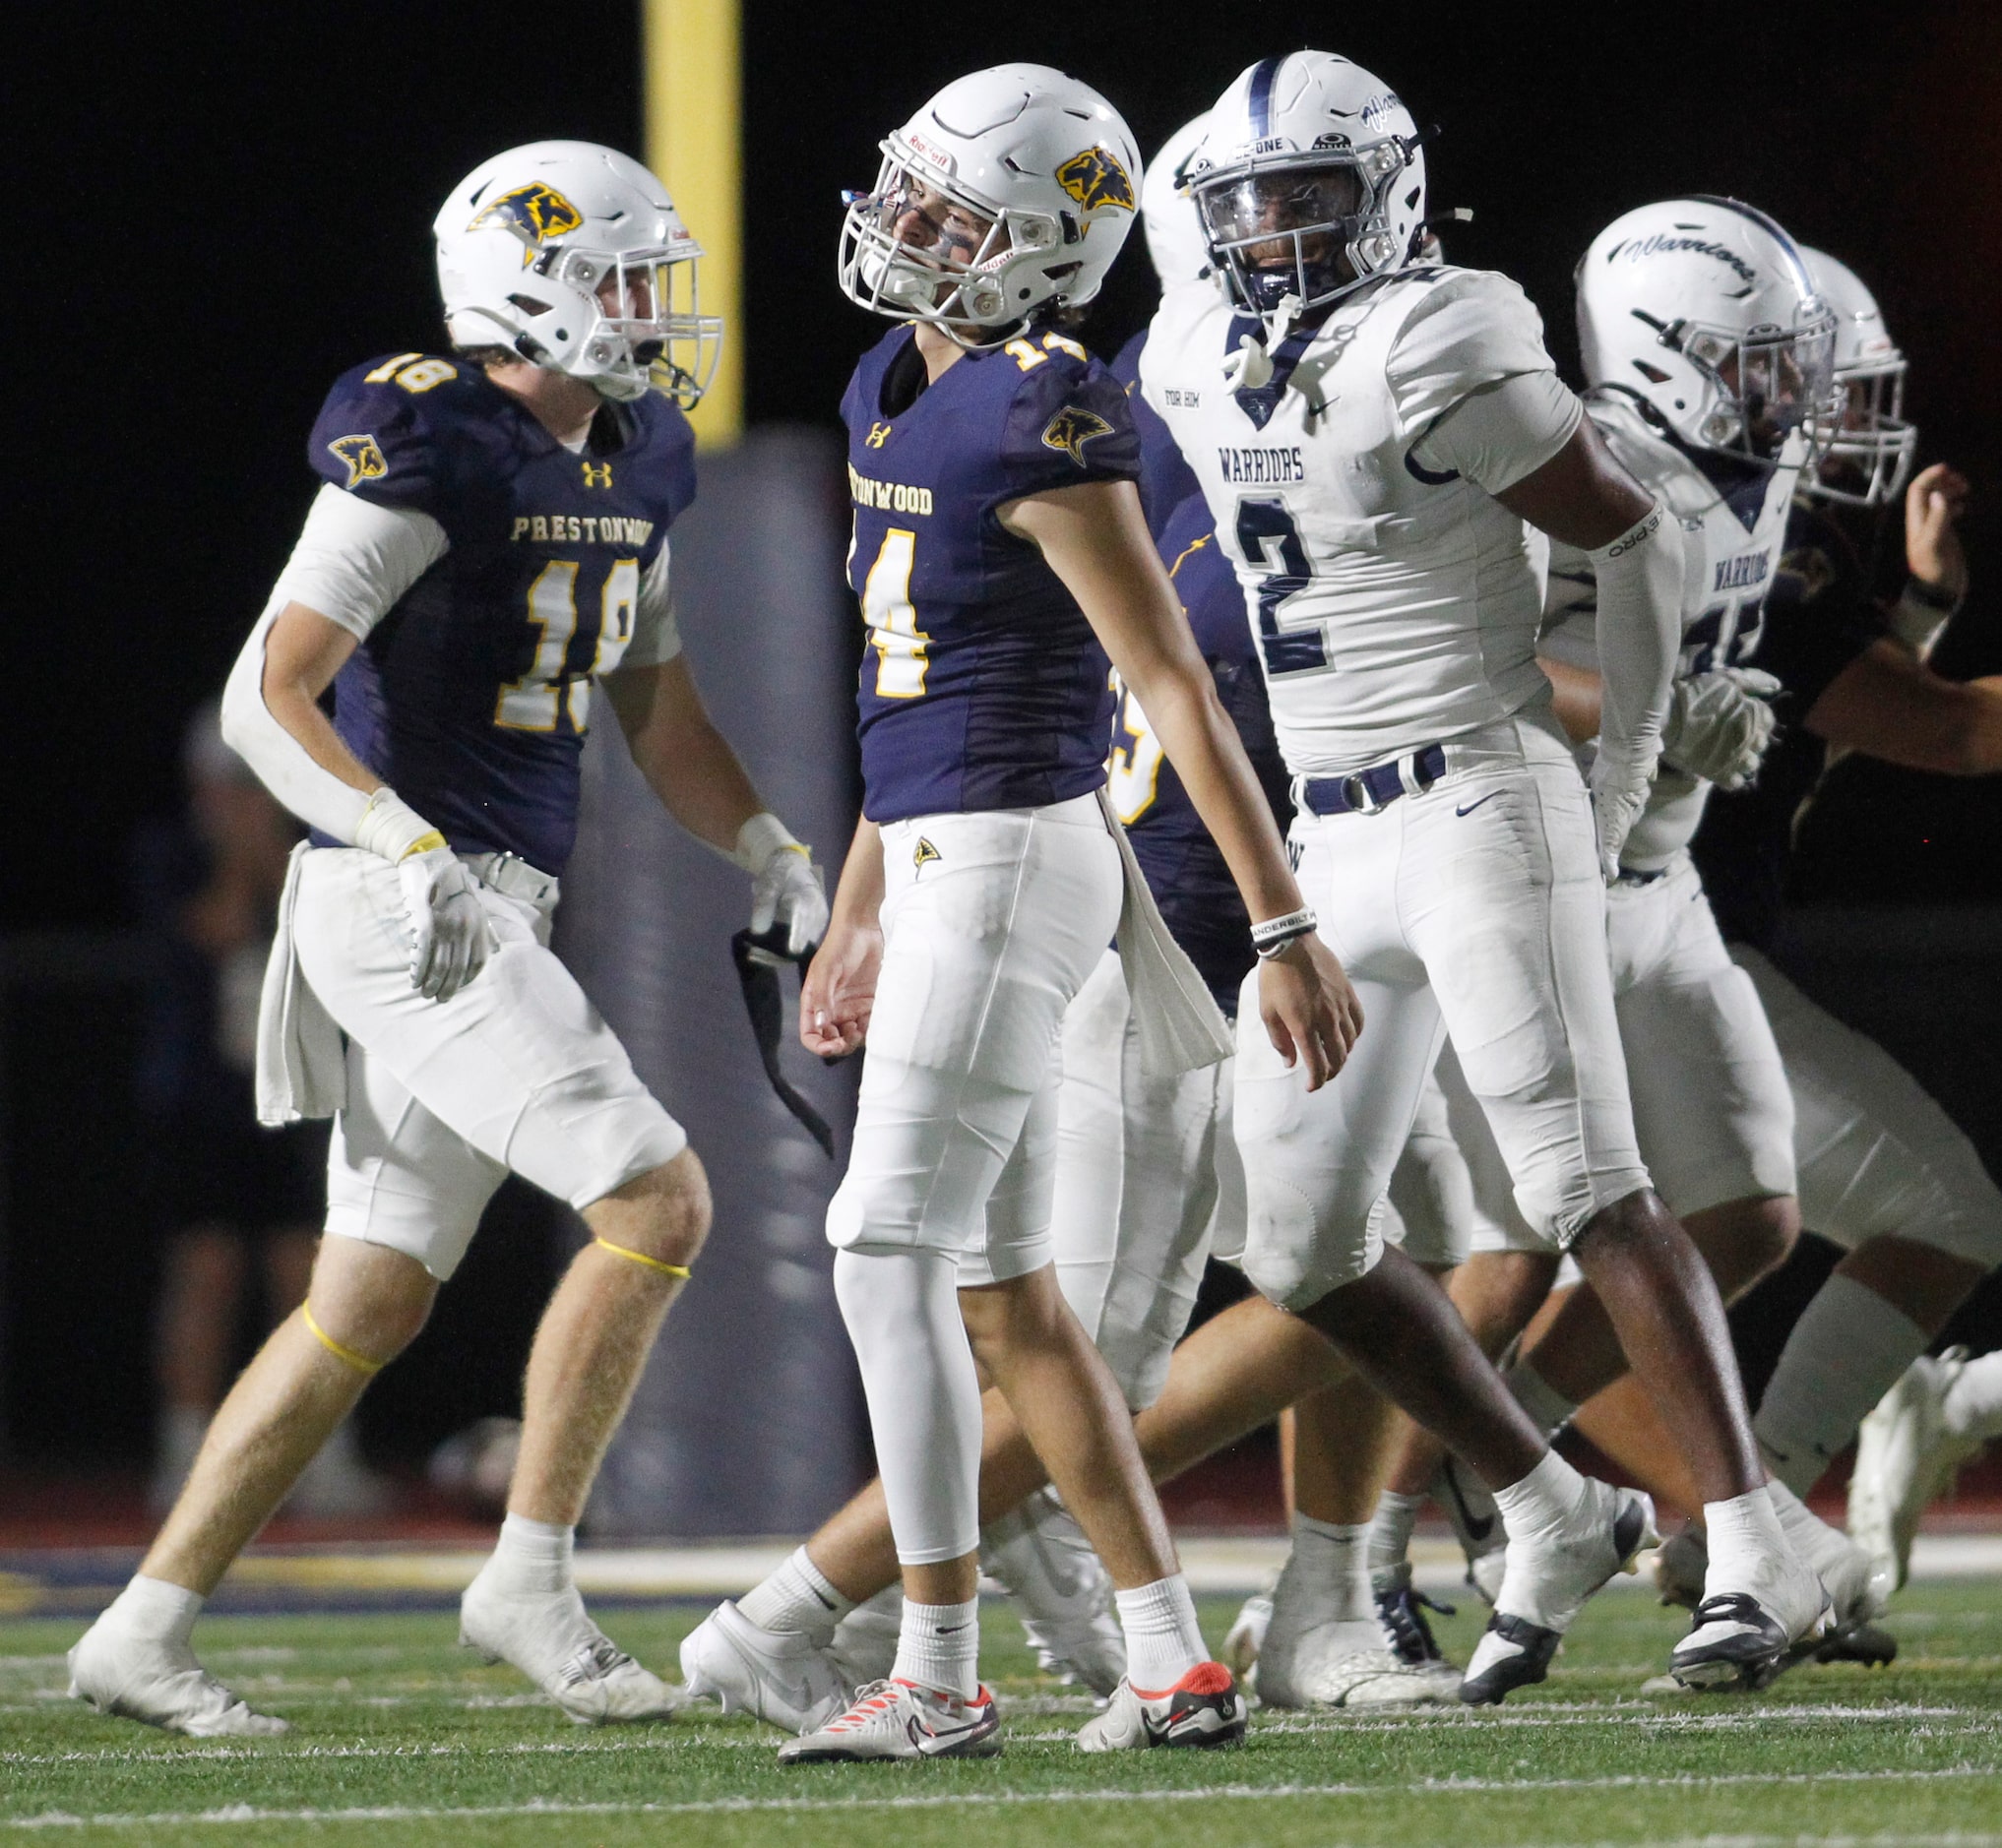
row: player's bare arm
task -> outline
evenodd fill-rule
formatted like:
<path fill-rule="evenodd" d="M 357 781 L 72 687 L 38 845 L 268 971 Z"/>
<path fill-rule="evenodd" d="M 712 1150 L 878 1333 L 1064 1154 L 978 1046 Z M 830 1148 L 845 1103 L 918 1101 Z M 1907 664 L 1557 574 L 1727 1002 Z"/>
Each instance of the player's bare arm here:
<path fill-rule="evenodd" d="M 1002 524 L 1036 545 L 1073 595 L 1126 683 L 1140 702 L 1229 867 L 1254 922 L 1285 916 L 1305 907 L 1268 805 L 1149 538 L 1137 491 L 1130 482 L 1086 483 L 1025 498 L 1001 510 Z M 1339 962 L 1311 931 L 1261 964 L 1261 1013 L 1275 1046 L 1285 1058 L 1304 1057 L 1311 1090 L 1339 1071 L 1362 1026 L 1361 1008 Z"/>
<path fill-rule="evenodd" d="M 693 836 L 726 854 L 733 853 L 743 825 L 766 808 L 731 747 L 710 719 L 683 655 L 655 665 L 620 669 L 602 683 L 617 715 L 635 763 L 667 813 Z"/>
<path fill-rule="evenodd" d="M 266 708 L 320 768 L 354 789 L 370 795 L 382 786 L 382 780 L 360 764 L 340 736 L 318 702 L 357 646 L 353 633 L 301 603 L 290 602 L 279 613 L 266 639 L 261 688 Z"/>
<path fill-rule="evenodd" d="M 1937 674 L 1900 644 L 1887 638 L 1874 643 L 1829 685 L 1806 715 L 1806 727 L 1835 747 L 1872 756 L 1902 767 L 1967 776 L 2002 772 L 2002 676 L 1958 682 Z"/>
<path fill-rule="evenodd" d="M 1538 468 L 1495 497 L 1507 508 L 1551 536 L 1587 552 L 1610 544 L 1645 517 L 1655 503 L 1615 459 L 1589 418 L 1585 418 L 1563 448 Z"/>

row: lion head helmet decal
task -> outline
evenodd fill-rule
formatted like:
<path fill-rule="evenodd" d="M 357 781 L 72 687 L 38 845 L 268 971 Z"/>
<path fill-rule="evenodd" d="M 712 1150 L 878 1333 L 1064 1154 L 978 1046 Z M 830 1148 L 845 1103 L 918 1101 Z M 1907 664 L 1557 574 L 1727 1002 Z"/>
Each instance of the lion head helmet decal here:
<path fill-rule="evenodd" d="M 1045 428 L 1040 439 L 1044 446 L 1067 454 L 1080 468 L 1086 465 L 1084 451 L 1086 445 L 1096 438 L 1112 434 L 1112 427 L 1105 419 L 1087 409 L 1073 405 L 1066 405 L 1058 411 Z"/>
<path fill-rule="evenodd" d="M 495 223 L 515 235 L 533 252 L 546 241 L 580 229 L 585 219 L 577 207 L 561 193 L 541 182 L 532 182 L 514 188 L 485 204 L 468 226 L 469 230 Z"/>
<path fill-rule="evenodd" d="M 1055 177 L 1066 193 L 1088 214 L 1109 207 L 1135 212 L 1136 198 L 1131 176 L 1116 155 L 1102 145 L 1095 145 L 1070 157 L 1055 169 Z"/>

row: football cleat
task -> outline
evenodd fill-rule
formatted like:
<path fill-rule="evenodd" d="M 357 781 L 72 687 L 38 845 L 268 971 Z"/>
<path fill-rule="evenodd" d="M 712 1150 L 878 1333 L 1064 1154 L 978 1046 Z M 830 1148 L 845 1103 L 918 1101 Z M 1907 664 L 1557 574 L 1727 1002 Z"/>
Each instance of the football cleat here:
<path fill-rule="evenodd" d="M 1690 1631 L 1671 1653 L 1669 1674 L 1684 1689 L 1757 1691 L 1826 1640 L 1835 1619 L 1829 1594 L 1814 1570 L 1789 1545 L 1757 1561 L 1742 1583 L 1720 1582 L 1714 1560 L 1705 1599 L 1696 1607 Z"/>
<path fill-rule="evenodd" d="M 1024 1632 L 1042 1668 L 1065 1681 L 1081 1682 L 1100 1697 L 1111 1695 L 1126 1671 L 1126 1640 L 1114 1611 L 1111 1580 L 1082 1530 L 1051 1490 L 1032 1495 L 1012 1512 L 986 1525 L 981 1534 L 981 1568 L 1015 1598 Z"/>
<path fill-rule="evenodd" d="M 128 1718 L 195 1738 L 275 1736 L 289 1730 L 285 1720 L 256 1712 L 199 1664 L 189 1644 L 138 1638 L 100 1620 L 68 1651 L 69 1694 L 107 1715 Z"/>
<path fill-rule="evenodd" d="M 1645 1494 L 1585 1478 L 1583 1498 L 1563 1524 L 1511 1541 L 1495 1613 L 1474 1651 L 1458 1694 L 1467 1704 L 1497 1704 L 1514 1689 L 1543 1681 L 1562 1636 L 1590 1596 L 1619 1571 L 1632 1571 L 1637 1553 L 1658 1542 L 1652 1499 Z"/>
<path fill-rule="evenodd" d="M 851 1705 L 854 1695 L 835 1657 L 800 1632 L 765 1631 L 749 1623 L 733 1601 L 725 1600 L 681 1642 L 680 1661 L 687 1695 L 718 1699 L 725 1713 L 742 1711 L 800 1735 L 816 1733 Z"/>
<path fill-rule="evenodd" d="M 1892 1564 L 1875 1557 L 1847 1535 L 1821 1520 L 1784 1484 L 1776 1479 L 1770 1485 L 1770 1493 L 1784 1535 L 1802 1562 L 1819 1576 L 1832 1604 L 1834 1623 L 1839 1628 L 1869 1622 L 1883 1615 L 1895 1587 Z"/>
<path fill-rule="evenodd" d="M 1273 1616 L 1273 1598 L 1270 1591 L 1253 1595 L 1246 1599 L 1223 1639 L 1220 1658 L 1240 1678 L 1250 1673 L 1259 1658 Z"/>
<path fill-rule="evenodd" d="M 615 1646 L 591 1620 L 575 1585 L 554 1593 L 511 1591 L 497 1580 L 491 1561 L 463 1595 L 459 1642 L 491 1661 L 506 1661 L 532 1679 L 578 1725 L 666 1720 L 686 1697 Z"/>
<path fill-rule="evenodd" d="M 896 1583 L 855 1607 L 838 1624 L 827 1651 L 849 1689 L 891 1677 L 901 1636 L 903 1598 L 901 1585 Z"/>
<path fill-rule="evenodd" d="M 1077 1749 L 1089 1753 L 1164 1748 L 1213 1748 L 1240 1743 L 1247 1729 L 1245 1706 L 1230 1673 L 1220 1662 L 1207 1661 L 1191 1669 L 1172 1688 L 1157 1694 L 1135 1689 L 1122 1677 L 1105 1709 L 1087 1723 L 1077 1736 Z"/>
<path fill-rule="evenodd" d="M 1392 1652 L 1406 1667 L 1425 1677 L 1439 1699 L 1456 1697 L 1462 1675 L 1439 1647 L 1425 1615 L 1428 1610 L 1444 1616 L 1457 1615 L 1455 1607 L 1434 1601 L 1413 1587 L 1408 1561 L 1371 1571 L 1378 1618 L 1390 1642 Z"/>
<path fill-rule="evenodd" d="M 1002 1749 L 998 1714 L 992 1694 L 982 1686 L 969 1702 L 895 1677 L 861 1687 L 851 1703 L 817 1728 L 780 1747 L 779 1761 L 788 1764 L 997 1756 Z"/>
<path fill-rule="evenodd" d="M 1444 1457 L 1427 1493 L 1445 1512 L 1467 1560 L 1466 1582 L 1490 1606 L 1495 1604 L 1506 1567 L 1507 1534 L 1497 1507 L 1490 1493 L 1470 1470 L 1450 1453 Z"/>
<path fill-rule="evenodd" d="M 1701 1527 L 1692 1523 L 1664 1542 L 1656 1554 L 1654 1571 L 1660 1604 L 1693 1610 L 1702 1602 L 1709 1562 L 1706 1538 Z"/>
<path fill-rule="evenodd" d="M 1944 1414 L 1946 1396 L 1967 1363 L 1967 1349 L 1956 1347 L 1937 1358 L 1920 1356 L 1860 1424 L 1848 1497 L 1848 1529 L 1852 1539 L 1890 1571 L 1898 1588 L 1907 1581 L 1911 1544 L 1925 1507 L 1949 1486 L 1960 1467 L 1980 1451 L 1981 1441 L 1952 1432 Z"/>

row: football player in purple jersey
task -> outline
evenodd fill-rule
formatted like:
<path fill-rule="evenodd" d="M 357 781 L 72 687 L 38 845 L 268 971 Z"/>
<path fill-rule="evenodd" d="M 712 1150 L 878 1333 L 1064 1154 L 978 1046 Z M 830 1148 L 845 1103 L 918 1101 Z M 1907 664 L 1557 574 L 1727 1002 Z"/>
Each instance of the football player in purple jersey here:
<path fill-rule="evenodd" d="M 684 1132 L 642 1085 L 618 1041 L 547 946 L 576 824 L 582 740 L 600 683 L 641 770 L 675 819 L 752 876 L 754 929 L 782 927 L 795 954 L 819 938 L 828 911 L 806 849 L 770 814 L 704 710 L 680 650 L 669 595 L 667 527 L 694 495 L 693 439 L 682 411 L 705 384 L 720 328 L 692 301 L 696 245 L 657 179 L 624 155 L 585 143 L 537 143 L 493 157 L 453 190 L 434 224 L 452 356 L 409 351 L 359 366 L 335 383 L 308 446 L 322 485 L 299 541 L 230 678 L 222 708 L 228 740 L 314 834 L 291 860 L 259 1024 L 258 1108 L 266 1122 L 334 1116 L 326 1225 L 307 1301 L 268 1340 L 218 1413 L 185 1489 L 131 1583 L 70 1654 L 74 1693 L 101 1709 L 197 1736 L 280 1733 L 286 1722 L 253 1711 L 196 1662 L 189 1634 L 205 1599 L 370 1381 L 417 1332 L 510 1170 L 577 1208 L 592 1233 L 546 1309 L 527 1366 L 523 1443 L 498 1545 L 462 1603 L 462 1642 L 518 1666 L 579 1722 L 665 1718 L 671 1692 L 603 1635 L 587 1616 L 570 1571 L 574 1525 L 661 1322 L 700 1250 L 709 1222 L 708 1186 Z"/>

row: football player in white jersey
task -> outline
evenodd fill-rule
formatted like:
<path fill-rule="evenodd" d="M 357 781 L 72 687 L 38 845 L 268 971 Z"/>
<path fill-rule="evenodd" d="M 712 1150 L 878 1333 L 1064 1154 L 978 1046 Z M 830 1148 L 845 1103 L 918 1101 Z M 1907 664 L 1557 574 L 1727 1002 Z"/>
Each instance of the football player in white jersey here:
<path fill-rule="evenodd" d="M 1310 1097 L 1249 1040 L 1240 1040 L 1236 1104 L 1251 1197 L 1246 1269 L 1269 1298 L 1303 1315 L 1493 1486 L 1512 1544 L 1496 1616 L 1470 1665 L 1464 1698 L 1491 1698 L 1542 1673 L 1569 1611 L 1523 1615 L 1520 1489 L 1465 1432 L 1434 1361 L 1415 1379 L 1413 1329 L 1451 1322 L 1467 1359 L 1450 1378 L 1470 1392 L 1498 1384 L 1431 1279 L 1381 1245 L 1382 1199 L 1445 1031 L 1507 1157 L 1523 1215 L 1551 1246 L 1573 1251 L 1689 1450 L 1716 1534 L 1709 1606 L 1675 1651 L 1671 1672 L 1697 1686 L 1749 1681 L 1826 1620 L 1824 1591 L 1783 1536 L 1756 1450 L 1717 1290 L 1697 1252 L 1655 1195 L 1637 1149 L 1604 947 L 1604 890 L 1653 775 L 1680 634 L 1682 550 L 1673 519 L 1621 468 L 1553 372 L 1533 310 L 1505 277 L 1410 263 L 1424 209 L 1416 125 L 1389 88 L 1344 59 L 1303 52 L 1252 65 L 1220 99 L 1188 175 L 1223 289 L 1165 301 L 1150 338 L 1142 383 L 1202 482 L 1254 609 L 1282 747 L 1294 773 L 1301 876 L 1357 985 L 1373 1027 L 1334 1085 Z M 1541 590 L 1525 522 L 1594 558 L 1606 713 L 1590 801 L 1534 655 Z"/>
<path fill-rule="evenodd" d="M 586 143 L 537 143 L 494 156 L 453 189 L 434 225 L 453 356 L 406 353 L 356 366 L 336 383 L 307 451 L 323 484 L 297 547 L 240 655 L 222 702 L 224 733 L 280 800 L 315 830 L 291 861 L 260 1021 L 258 1108 L 267 1121 L 334 1115 L 328 1215 L 306 1301 L 268 1340 L 219 1410 L 184 1491 L 132 1581 L 70 1653 L 72 1692 L 101 1709 L 196 1736 L 283 1732 L 199 1667 L 189 1637 L 205 1599 L 377 1373 L 415 1336 L 510 1169 L 577 1208 L 593 1236 L 561 1280 L 536 1332 L 525 1377 L 523 1437 L 499 1543 L 461 1603 L 461 1641 L 518 1666 L 578 1722 L 666 1718 L 674 1692 L 606 1639 L 587 1615 L 571 1571 L 574 1525 L 661 1322 L 706 1238 L 710 1201 L 702 1164 L 548 944 L 560 871 L 576 836 L 582 734 L 601 684 L 641 770 L 675 819 L 753 877 L 753 928 L 784 927 L 795 953 L 818 939 L 829 912 L 805 851 L 768 811 L 704 710 L 681 650 L 668 592 L 667 524 L 693 496 L 693 436 L 679 406 L 699 397 L 720 329 L 688 304 L 697 247 L 657 179 L 626 155 Z"/>

